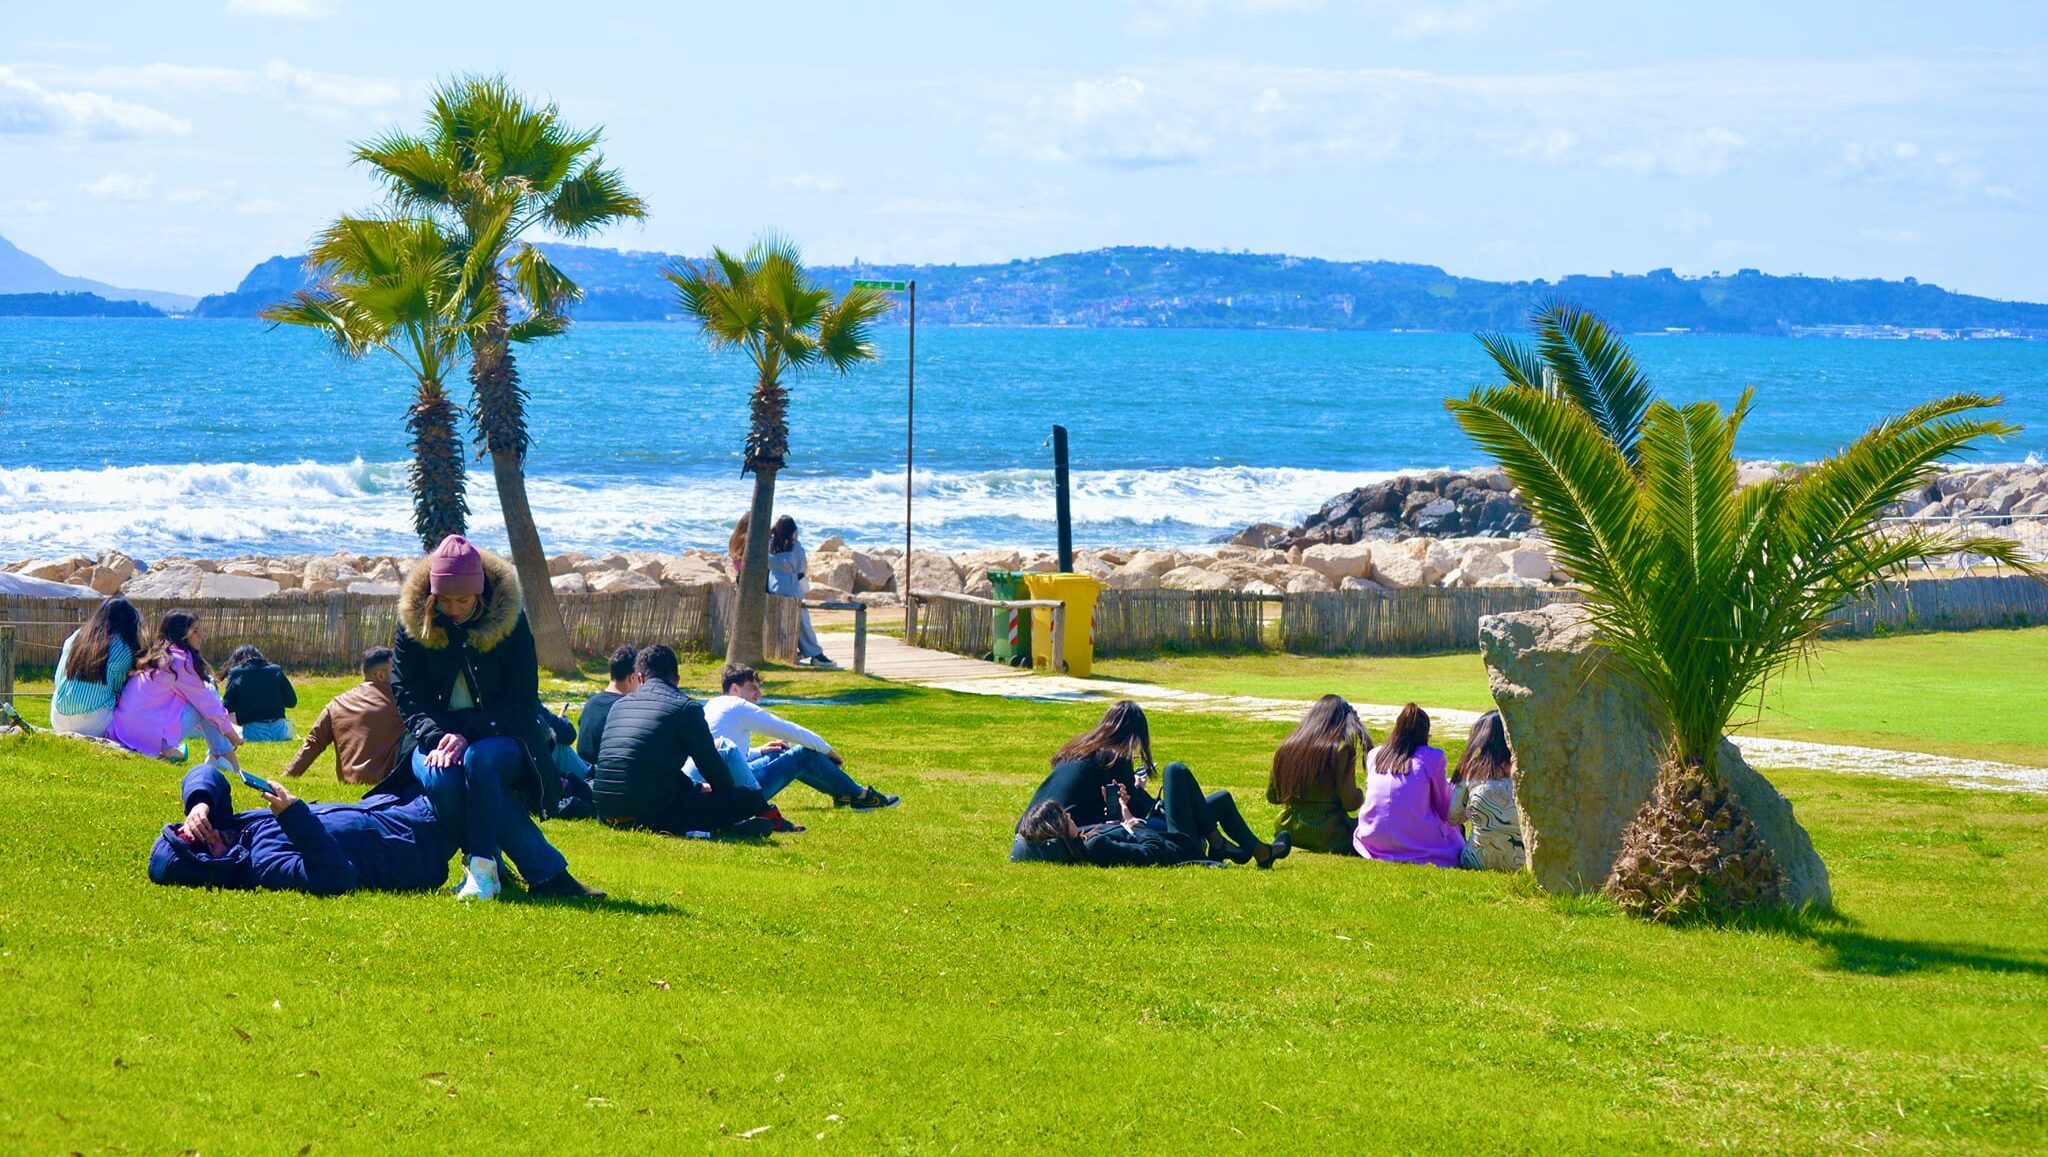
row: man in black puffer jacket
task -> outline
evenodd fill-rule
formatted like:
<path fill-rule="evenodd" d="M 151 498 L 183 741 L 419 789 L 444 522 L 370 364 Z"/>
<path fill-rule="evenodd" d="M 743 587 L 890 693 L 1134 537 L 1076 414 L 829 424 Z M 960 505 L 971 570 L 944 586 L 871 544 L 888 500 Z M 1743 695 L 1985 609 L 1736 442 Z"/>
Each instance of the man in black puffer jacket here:
<path fill-rule="evenodd" d="M 758 788 L 737 785 L 704 719 L 704 704 L 678 689 L 679 665 L 673 650 L 657 644 L 639 652 L 635 669 L 643 680 L 641 687 L 613 703 L 606 718 L 592 780 L 599 816 L 610 826 L 649 829 L 675 835 L 726 830 L 735 835 L 756 836 L 770 831 L 769 821 L 757 818 L 767 805 Z M 692 760 L 705 782 L 699 783 L 682 770 Z"/>

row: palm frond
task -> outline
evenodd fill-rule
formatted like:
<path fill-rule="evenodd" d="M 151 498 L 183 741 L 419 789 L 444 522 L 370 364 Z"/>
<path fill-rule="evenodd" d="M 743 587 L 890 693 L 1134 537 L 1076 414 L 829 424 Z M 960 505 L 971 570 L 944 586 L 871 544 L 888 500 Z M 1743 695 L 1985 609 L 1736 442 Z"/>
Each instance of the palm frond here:
<path fill-rule="evenodd" d="M 1538 336 L 1538 351 L 1548 371 L 1548 383 L 1584 409 L 1633 467 L 1638 461 L 1637 446 L 1641 424 L 1651 397 L 1651 387 L 1638 368 L 1628 347 L 1596 315 L 1569 303 L 1554 300 L 1539 307 L 1531 319 Z"/>

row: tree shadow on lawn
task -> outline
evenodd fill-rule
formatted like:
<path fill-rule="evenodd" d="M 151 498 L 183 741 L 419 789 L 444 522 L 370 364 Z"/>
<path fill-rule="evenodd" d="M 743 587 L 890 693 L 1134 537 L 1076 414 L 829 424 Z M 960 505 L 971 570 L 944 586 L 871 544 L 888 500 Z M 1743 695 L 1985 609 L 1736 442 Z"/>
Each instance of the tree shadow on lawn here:
<path fill-rule="evenodd" d="M 533 896 L 526 892 L 508 889 L 500 895 L 499 902 L 530 906 L 573 909 L 641 916 L 673 916 L 692 919 L 695 914 L 691 909 L 660 901 L 645 901 L 620 897 L 573 897 Z"/>
<path fill-rule="evenodd" d="M 1830 954 L 1822 966 L 1835 970 L 1866 975 L 1892 976 L 1937 969 L 1960 968 L 1983 972 L 2048 976 L 2048 957 L 1988 945 L 1891 938 L 1858 931 L 1859 921 L 1832 909 L 1811 907 L 1745 915 L 1722 922 L 1700 922 L 1694 927 L 1777 932 L 1810 942 Z"/>

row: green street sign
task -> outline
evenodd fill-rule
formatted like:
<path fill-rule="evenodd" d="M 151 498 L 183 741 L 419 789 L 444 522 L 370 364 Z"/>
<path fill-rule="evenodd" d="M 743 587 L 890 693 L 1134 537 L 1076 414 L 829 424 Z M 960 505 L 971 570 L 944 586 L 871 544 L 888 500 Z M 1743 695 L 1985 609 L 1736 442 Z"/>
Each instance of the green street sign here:
<path fill-rule="evenodd" d="M 892 280 L 855 279 L 852 284 L 854 288 L 869 289 L 897 292 L 908 290 L 907 281 Z"/>

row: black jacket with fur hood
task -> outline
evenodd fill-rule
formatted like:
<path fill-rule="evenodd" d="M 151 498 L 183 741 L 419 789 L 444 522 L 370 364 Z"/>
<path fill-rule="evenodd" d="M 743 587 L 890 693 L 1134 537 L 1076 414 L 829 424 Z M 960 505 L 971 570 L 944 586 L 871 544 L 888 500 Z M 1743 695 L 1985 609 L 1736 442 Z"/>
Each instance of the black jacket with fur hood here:
<path fill-rule="evenodd" d="M 428 558 L 417 563 L 401 587 L 393 645 L 392 690 L 405 723 L 423 753 L 434 749 L 447 732 L 459 733 L 472 743 L 491 737 L 511 737 L 525 745 L 529 774 L 527 783 L 512 786 L 530 810 L 545 817 L 553 811 L 560 787 L 548 761 L 550 736 L 540 718 L 536 648 L 524 611 L 521 587 L 513 564 L 491 552 L 480 550 L 487 585 L 471 621 L 458 625 L 433 611 Z M 449 703 L 458 678 L 466 678 L 473 707 L 456 710 Z"/>

